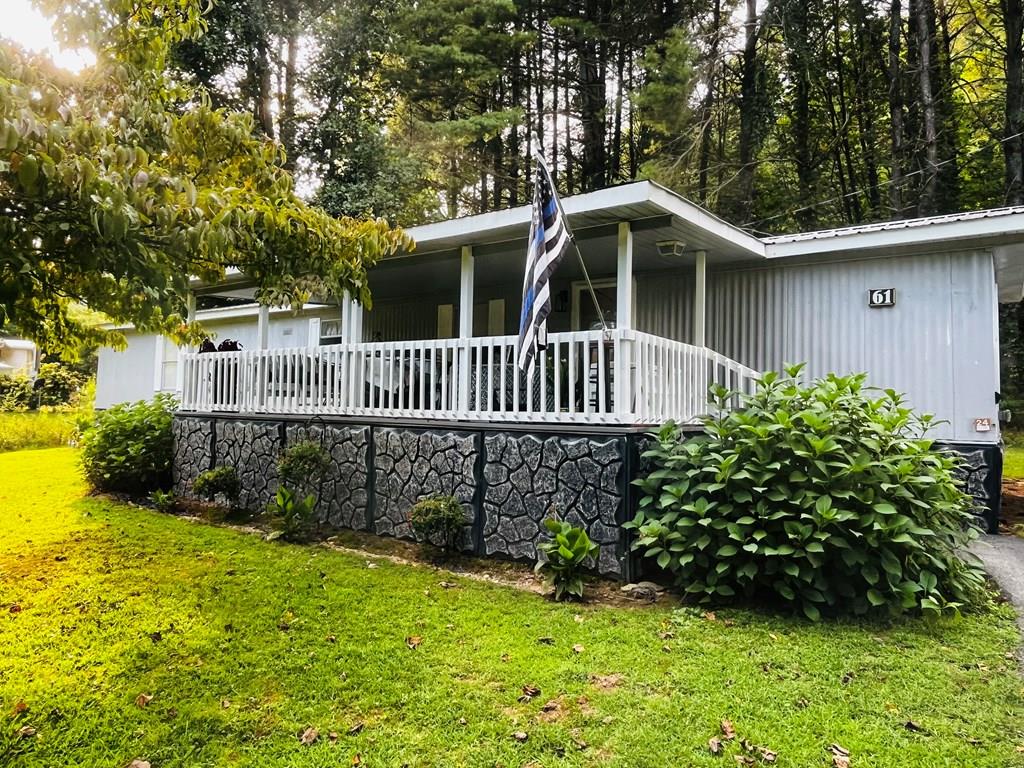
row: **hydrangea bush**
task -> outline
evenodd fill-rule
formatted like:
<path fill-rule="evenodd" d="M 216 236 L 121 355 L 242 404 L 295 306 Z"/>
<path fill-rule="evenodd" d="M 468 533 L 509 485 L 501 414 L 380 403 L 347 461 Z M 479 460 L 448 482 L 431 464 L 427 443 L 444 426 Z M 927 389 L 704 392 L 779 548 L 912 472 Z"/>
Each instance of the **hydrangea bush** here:
<path fill-rule="evenodd" d="M 644 453 L 653 470 L 637 482 L 643 492 L 637 516 L 628 526 L 638 532 L 633 547 L 674 575 L 678 586 L 703 603 L 736 599 L 789 604 L 815 620 L 824 614 L 915 611 L 936 615 L 983 603 L 987 598 L 984 574 L 964 549 L 977 534 L 973 503 L 957 479 L 958 458 L 937 448 L 926 433 L 935 423 L 930 415 L 915 414 L 896 391 L 867 389 L 864 374 L 825 377 L 806 383 L 799 377 L 803 366 L 791 366 L 784 374 L 766 373 L 749 396 L 714 387 L 711 397 L 713 414 L 704 420 L 706 435 L 689 438 L 672 422 L 658 431 L 654 447 Z"/>

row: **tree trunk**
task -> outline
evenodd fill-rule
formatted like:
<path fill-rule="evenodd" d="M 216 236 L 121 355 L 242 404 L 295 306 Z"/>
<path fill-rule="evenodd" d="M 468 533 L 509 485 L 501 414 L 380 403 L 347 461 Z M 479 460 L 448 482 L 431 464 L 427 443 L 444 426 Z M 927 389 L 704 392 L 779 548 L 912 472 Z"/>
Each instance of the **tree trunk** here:
<path fill-rule="evenodd" d="M 939 163 L 936 103 L 933 81 L 933 55 L 932 18 L 933 6 L 931 0 L 917 0 L 914 18 L 918 52 L 918 78 L 920 91 L 924 149 L 924 158 L 923 177 L 918 207 L 918 215 L 925 216 L 933 214 L 936 209 L 936 187 L 938 179 Z"/>
<path fill-rule="evenodd" d="M 296 135 L 296 105 L 297 63 L 300 20 L 296 0 L 290 0 L 286 5 L 287 38 L 286 43 L 287 49 L 285 63 L 284 84 L 279 131 L 280 140 L 286 151 L 286 168 L 294 171 L 297 156 Z"/>
<path fill-rule="evenodd" d="M 868 15 L 863 0 L 850 0 L 850 9 L 857 60 L 854 65 L 854 109 L 860 129 L 858 133 L 861 154 L 863 158 L 866 187 L 865 191 L 871 211 L 872 218 L 877 218 L 881 212 L 877 151 L 878 141 L 873 110 L 874 86 L 879 69 L 875 44 L 876 37 L 868 21 Z"/>
<path fill-rule="evenodd" d="M 757 56 L 758 28 L 757 0 L 746 0 L 746 17 L 744 27 L 744 45 L 741 68 L 740 97 L 740 123 L 738 144 L 739 168 L 738 184 L 739 202 L 737 209 L 740 219 L 745 222 L 751 218 L 754 208 L 753 201 L 757 146 L 757 71 L 758 67 Z"/>
<path fill-rule="evenodd" d="M 582 136 L 581 185 L 583 191 L 590 191 L 604 187 L 607 166 L 606 155 L 606 129 L 605 120 L 606 84 L 597 40 L 587 31 L 577 35 L 577 44 L 580 96 L 580 115 Z M 602 18 L 598 0 L 585 0 L 585 17 L 589 23 L 597 23 Z"/>
<path fill-rule="evenodd" d="M 1024 91 L 1024 2 L 1020 0 L 1002 0 L 1001 6 L 1006 37 L 1006 51 L 1004 63 L 1006 91 L 1004 141 L 1003 146 L 1005 162 L 1006 203 L 1010 205 L 1024 205 L 1024 134 Z"/>
<path fill-rule="evenodd" d="M 890 182 L 889 195 L 893 218 L 899 219 L 904 217 L 905 209 L 903 183 L 905 150 L 904 145 L 904 111 L 902 82 L 904 77 L 901 62 L 902 36 L 902 0 L 892 0 L 889 17 L 888 69 L 891 154 Z"/>
<path fill-rule="evenodd" d="M 707 90 L 701 102 L 699 113 L 701 132 L 698 162 L 698 198 L 701 205 L 706 205 L 708 197 L 708 174 L 713 136 L 713 116 L 717 95 L 717 81 L 722 5 L 721 0 L 715 0 L 712 22 L 713 31 L 708 50 L 708 65 Z"/>

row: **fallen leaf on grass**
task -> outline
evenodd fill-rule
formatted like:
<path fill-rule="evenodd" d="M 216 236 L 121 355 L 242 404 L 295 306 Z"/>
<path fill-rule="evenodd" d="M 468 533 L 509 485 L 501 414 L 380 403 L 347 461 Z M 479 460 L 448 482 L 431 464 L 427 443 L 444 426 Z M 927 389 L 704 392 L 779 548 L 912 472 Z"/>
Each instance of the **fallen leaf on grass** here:
<path fill-rule="evenodd" d="M 703 614 L 703 616 L 706 620 L 714 622 L 717 618 L 715 612 L 711 611 L 708 611 Z"/>
<path fill-rule="evenodd" d="M 908 731 L 922 733 L 927 734 L 928 732 L 922 726 L 911 720 L 907 720 L 904 724 L 904 726 Z"/>
<path fill-rule="evenodd" d="M 508 653 L 503 653 L 500 658 L 501 662 L 504 663 L 508 663 L 510 659 L 510 657 Z"/>
<path fill-rule="evenodd" d="M 551 712 L 558 711 L 561 706 L 560 702 L 556 699 L 552 699 L 547 702 L 541 706 L 541 712 Z"/>
<path fill-rule="evenodd" d="M 675 638 L 674 632 L 668 631 L 658 632 L 658 637 L 663 640 L 667 640 Z"/>
<path fill-rule="evenodd" d="M 467 725 L 468 721 L 464 717 L 460 717 L 458 723 L 459 721 L 459 725 L 463 726 Z"/>
<path fill-rule="evenodd" d="M 768 763 L 772 763 L 776 762 L 777 758 L 777 754 L 776 752 L 765 747 L 758 747 L 758 749 L 761 754 L 761 758 L 763 762 Z"/>
<path fill-rule="evenodd" d="M 604 690 L 610 690 L 619 686 L 625 678 L 620 672 L 607 675 L 592 675 L 589 681 L 598 688 Z"/>
<path fill-rule="evenodd" d="M 310 726 L 304 730 L 300 737 L 300 743 L 305 746 L 311 745 L 319 738 L 319 731 L 314 727 Z"/>
<path fill-rule="evenodd" d="M 725 740 L 733 740 L 736 736 L 736 732 L 732 722 L 727 719 L 723 719 L 720 724 L 721 731 Z"/>
<path fill-rule="evenodd" d="M 406 644 L 411 650 L 415 650 L 422 642 L 422 638 L 419 636 L 410 636 L 405 639 Z"/>
<path fill-rule="evenodd" d="M 537 643 L 541 644 L 553 646 L 555 643 L 554 637 L 544 636 L 546 637 L 541 637 L 537 639 Z"/>
<path fill-rule="evenodd" d="M 350 727 L 347 732 L 349 736 L 353 736 L 357 735 L 365 728 L 365 723 L 359 722 Z"/>
<path fill-rule="evenodd" d="M 28 706 L 24 700 L 19 700 L 14 706 L 12 712 L 12 717 L 16 717 L 24 712 L 28 709 Z"/>
<path fill-rule="evenodd" d="M 336 636 L 332 634 L 333 635 L 329 635 L 326 637 L 326 641 L 330 643 L 335 643 L 336 641 Z"/>
<path fill-rule="evenodd" d="M 580 654 L 584 652 L 585 648 L 582 644 L 575 644 L 572 649 L 575 654 Z"/>
<path fill-rule="evenodd" d="M 144 708 L 154 699 L 153 695 L 144 693 L 140 693 L 137 697 L 135 701 L 136 706 L 140 708 Z"/>
<path fill-rule="evenodd" d="M 842 677 L 840 682 L 844 685 L 848 685 L 854 678 L 855 674 L 851 671 L 852 672 L 846 672 Z"/>
<path fill-rule="evenodd" d="M 129 764 L 128 764 L 127 768 L 151 768 L 151 762 L 140 759 L 135 759 Z"/>
<path fill-rule="evenodd" d="M 33 726 L 27 725 L 18 729 L 17 734 L 20 738 L 29 738 L 35 735 L 38 731 Z"/>
<path fill-rule="evenodd" d="M 352 757 L 351 765 L 358 766 L 362 764 L 361 757 L 361 753 L 357 753 Z"/>
<path fill-rule="evenodd" d="M 755 760 L 751 757 L 742 754 L 734 755 L 734 759 L 737 765 L 744 766 L 748 766 L 755 765 Z"/>
<path fill-rule="evenodd" d="M 712 755 L 717 755 L 721 753 L 722 748 L 722 744 L 721 740 L 717 737 L 712 737 L 708 742 L 708 748 Z"/>
<path fill-rule="evenodd" d="M 541 689 L 538 687 L 530 684 L 526 684 L 521 687 L 522 694 L 519 696 L 518 701 L 522 703 L 526 703 L 530 701 L 541 693 Z"/>
<path fill-rule="evenodd" d="M 159 631 L 155 631 L 147 634 L 152 642 L 156 643 L 162 641 L 162 633 Z"/>
<path fill-rule="evenodd" d="M 832 760 L 833 768 L 850 768 L 850 751 L 839 745 L 834 743 L 827 748 L 832 756 Z"/>
<path fill-rule="evenodd" d="M 11 605 L 9 609 L 9 613 L 14 614 L 20 613 L 22 610 L 22 606 L 16 603 Z"/>
<path fill-rule="evenodd" d="M 528 734 L 523 731 L 517 731 L 512 734 L 512 738 L 516 741 L 520 743 L 525 743 L 528 739 Z"/>
<path fill-rule="evenodd" d="M 576 623 L 578 623 L 582 624 L 585 620 L 583 616 L 579 614 L 574 614 L 573 618 Z"/>
<path fill-rule="evenodd" d="M 446 590 L 448 589 L 457 588 L 458 584 L 452 582 L 446 581 L 440 581 L 439 586 Z"/>
<path fill-rule="evenodd" d="M 230 708 L 231 704 L 230 700 L 226 699 L 222 699 L 220 704 L 222 709 L 226 709 Z"/>

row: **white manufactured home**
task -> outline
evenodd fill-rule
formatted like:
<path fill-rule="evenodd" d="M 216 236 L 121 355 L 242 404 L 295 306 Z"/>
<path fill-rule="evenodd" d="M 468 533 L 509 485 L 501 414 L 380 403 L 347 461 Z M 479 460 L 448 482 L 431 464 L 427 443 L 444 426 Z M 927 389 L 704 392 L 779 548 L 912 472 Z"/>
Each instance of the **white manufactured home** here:
<path fill-rule="evenodd" d="M 198 286 L 199 318 L 217 342 L 239 341 L 239 351 L 205 352 L 179 350 L 168 339 L 130 332 L 126 351 L 101 351 L 96 402 L 101 407 L 166 391 L 179 395 L 182 425 L 206 424 L 198 438 L 215 446 L 199 463 L 239 459 L 258 424 L 288 440 L 288 430 L 365 430 L 363 491 L 337 504 L 337 517 L 383 533 L 402 534 L 401 503 L 426 490 L 422 484 L 387 492 L 397 465 L 404 472 L 403 440 L 421 435 L 418 457 L 435 438 L 473 440 L 475 468 L 450 480 L 481 516 L 476 546 L 485 552 L 530 557 L 532 524 L 548 503 L 600 505 L 601 484 L 593 479 L 563 494 L 559 458 L 577 442 L 623 441 L 616 458 L 615 510 L 593 520 L 622 519 L 629 505 L 633 436 L 665 420 L 692 421 L 702 413 L 709 382 L 746 390 L 756 372 L 805 361 L 809 375 L 866 371 L 872 384 L 905 392 L 912 406 L 944 419 L 934 436 L 970 457 L 976 493 L 998 504 L 999 405 L 998 303 L 1021 300 L 1024 283 L 1024 208 L 1010 208 L 761 239 L 737 229 L 659 185 L 643 181 L 563 199 L 609 329 L 603 329 L 575 258 L 568 254 L 553 278 L 549 344 L 531 380 L 518 375 L 514 358 L 530 210 L 527 206 L 411 228 L 416 250 L 384 260 L 368 273 L 374 306 L 367 311 L 343 297 L 325 297 L 297 312 L 252 304 L 253 286 L 240 274 L 217 286 Z M 532 440 L 555 454 L 553 495 L 536 500 L 527 487 L 505 492 L 518 462 L 538 471 L 523 447 Z M 235 441 L 217 457 L 218 427 Z M 492 461 L 494 450 L 503 455 L 518 444 L 513 461 Z M 582 495 L 596 482 L 596 500 Z M 595 458 L 598 473 L 613 465 Z M 497 514 L 511 503 L 515 513 Z"/>

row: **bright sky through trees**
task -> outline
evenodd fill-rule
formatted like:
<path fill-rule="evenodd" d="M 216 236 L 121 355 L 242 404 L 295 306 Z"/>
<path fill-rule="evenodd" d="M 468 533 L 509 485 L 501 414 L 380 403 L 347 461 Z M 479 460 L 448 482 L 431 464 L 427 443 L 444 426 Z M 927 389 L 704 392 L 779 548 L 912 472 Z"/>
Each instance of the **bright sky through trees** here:
<path fill-rule="evenodd" d="M 3 0 L 3 22 L 0 26 L 0 36 L 12 40 L 30 50 L 48 53 L 58 65 L 72 71 L 78 71 L 94 62 L 94 56 L 87 50 L 70 51 L 61 49 L 53 35 L 50 20 L 33 6 L 31 0 Z"/>

